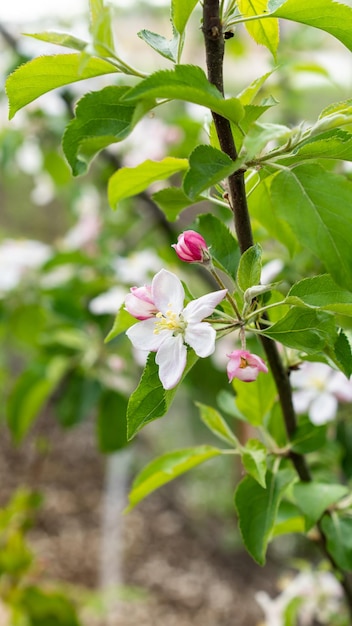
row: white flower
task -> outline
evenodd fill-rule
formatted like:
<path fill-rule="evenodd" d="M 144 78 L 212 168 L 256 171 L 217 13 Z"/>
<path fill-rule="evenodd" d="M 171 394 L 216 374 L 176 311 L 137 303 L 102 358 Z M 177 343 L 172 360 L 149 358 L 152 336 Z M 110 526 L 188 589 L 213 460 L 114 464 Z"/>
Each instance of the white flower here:
<path fill-rule="evenodd" d="M 19 283 L 24 275 L 32 269 L 40 268 L 50 257 L 52 253 L 51 249 L 48 245 L 36 240 L 19 240 L 7 239 L 2 242 L 0 246 L 0 292 L 6 292 L 16 287 Z"/>
<path fill-rule="evenodd" d="M 341 372 L 334 370 L 326 364 L 320 363 L 311 363 L 305 362 L 298 370 L 291 373 L 291 383 L 294 389 L 293 398 L 294 407 L 297 413 L 307 413 L 312 423 L 316 425 L 322 425 L 334 419 L 337 411 L 339 401 L 344 402 L 352 402 L 352 382 L 347 379 Z"/>
<path fill-rule="evenodd" d="M 89 304 L 89 309 L 93 314 L 97 315 L 110 314 L 114 314 L 120 307 L 124 301 L 125 297 L 125 291 L 122 287 L 116 286 L 92 299 Z"/>
<path fill-rule="evenodd" d="M 182 285 L 177 276 L 162 268 L 154 277 L 151 286 L 152 299 L 158 312 L 154 316 L 139 322 L 128 329 L 126 333 L 135 348 L 157 352 L 156 362 L 159 367 L 159 376 L 164 389 L 170 389 L 176 386 L 180 380 L 186 364 L 187 352 L 186 344 L 192 348 L 199 357 L 206 357 L 214 352 L 215 346 L 216 331 L 210 324 L 201 320 L 212 314 L 215 308 L 226 295 L 227 290 L 221 290 L 207 294 L 189 303 L 183 308 L 185 293 Z"/>

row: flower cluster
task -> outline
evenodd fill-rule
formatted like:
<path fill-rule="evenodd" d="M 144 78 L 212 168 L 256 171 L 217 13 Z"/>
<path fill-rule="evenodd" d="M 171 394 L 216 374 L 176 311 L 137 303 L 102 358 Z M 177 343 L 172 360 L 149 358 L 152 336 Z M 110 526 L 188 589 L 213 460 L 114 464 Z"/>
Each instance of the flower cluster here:
<path fill-rule="evenodd" d="M 226 288 L 205 295 L 184 305 L 185 294 L 182 284 L 176 275 L 162 268 L 154 277 L 151 284 L 138 287 L 132 287 L 129 294 L 125 297 L 125 309 L 139 321 L 125 332 L 135 348 L 149 352 L 156 352 L 156 362 L 159 367 L 159 377 L 164 388 L 170 389 L 176 386 L 181 379 L 186 366 L 187 354 L 187 346 L 191 347 L 199 357 L 207 357 L 215 351 L 216 329 L 205 319 L 211 316 L 219 303 L 227 296 L 233 303 Z M 268 372 L 265 362 L 259 357 L 243 349 L 230 352 L 227 370 L 229 382 L 236 378 L 248 382 L 255 381 L 260 372 Z M 185 262 L 206 264 L 213 274 L 210 251 L 203 237 L 194 231 L 189 230 L 182 233 L 178 238 L 178 242 L 173 246 L 179 258 Z M 219 286 L 225 287 L 219 278 Z"/>
<path fill-rule="evenodd" d="M 201 321 L 211 315 L 218 304 L 222 301 L 226 294 L 227 290 L 221 290 L 207 294 L 190 302 L 184 307 L 185 293 L 181 282 L 176 275 L 162 268 L 154 277 L 150 287 L 132 288 L 130 293 L 125 300 L 125 307 L 130 314 L 140 321 L 128 329 L 126 333 L 135 348 L 143 350 L 156 352 L 156 362 L 159 367 L 159 376 L 164 389 L 170 389 L 176 386 L 181 378 L 186 365 L 187 351 L 186 345 L 190 346 L 199 357 L 206 357 L 213 353 L 215 348 L 216 331 L 208 322 Z"/>

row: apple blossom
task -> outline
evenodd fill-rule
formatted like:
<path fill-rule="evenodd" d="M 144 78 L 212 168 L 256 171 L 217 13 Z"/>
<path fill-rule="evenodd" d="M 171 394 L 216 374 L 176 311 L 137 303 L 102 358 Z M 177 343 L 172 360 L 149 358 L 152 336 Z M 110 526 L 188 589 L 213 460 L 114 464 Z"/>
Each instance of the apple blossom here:
<path fill-rule="evenodd" d="M 157 313 L 151 317 L 144 319 L 128 329 L 126 333 L 135 348 L 156 352 L 156 362 L 159 367 L 159 377 L 164 388 L 171 389 L 177 385 L 181 378 L 186 365 L 187 353 L 186 344 L 192 348 L 199 357 L 206 357 L 213 353 L 215 348 L 216 331 L 209 323 L 201 321 L 212 314 L 215 308 L 223 299 L 227 293 L 226 289 L 210 293 L 190 302 L 183 308 L 185 294 L 182 284 L 176 275 L 162 268 L 153 278 L 150 290 L 150 299 L 155 305 Z"/>
<path fill-rule="evenodd" d="M 299 370 L 292 371 L 290 377 L 292 385 L 294 389 L 293 396 L 293 401 L 294 407 L 297 413 L 307 413 L 312 423 L 316 425 L 322 425 L 334 419 L 336 415 L 338 407 L 338 402 L 352 402 L 352 382 L 347 379 L 341 372 L 335 370 L 323 363 L 312 363 L 304 362 Z"/>
<path fill-rule="evenodd" d="M 172 246 L 175 250 L 179 258 L 183 261 L 191 263 L 198 262 L 203 262 L 210 259 L 208 248 L 205 240 L 200 234 L 192 230 L 187 230 L 178 236 L 177 244 L 173 244 Z"/>
<path fill-rule="evenodd" d="M 144 320 L 152 317 L 158 313 L 158 310 L 153 302 L 151 290 L 151 286 L 146 285 L 141 287 L 133 287 L 129 290 L 132 292 L 125 297 L 125 308 L 132 316 L 139 320 Z"/>
<path fill-rule="evenodd" d="M 237 349 L 230 353 L 228 356 L 230 360 L 227 366 L 228 377 L 230 382 L 235 378 L 236 378 L 244 382 L 252 382 L 256 380 L 260 372 L 268 373 L 268 369 L 263 360 L 258 356 L 242 349 Z"/>

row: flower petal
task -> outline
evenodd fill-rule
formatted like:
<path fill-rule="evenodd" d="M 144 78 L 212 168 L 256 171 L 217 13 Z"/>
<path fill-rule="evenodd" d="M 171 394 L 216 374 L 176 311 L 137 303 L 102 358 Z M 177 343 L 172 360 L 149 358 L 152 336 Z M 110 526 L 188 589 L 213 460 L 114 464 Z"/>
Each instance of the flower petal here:
<path fill-rule="evenodd" d="M 153 351 L 158 350 L 161 344 L 168 335 L 173 333 L 169 330 L 163 330 L 156 334 L 154 332 L 156 323 L 155 318 L 150 318 L 132 325 L 126 332 L 126 334 L 132 343 L 134 347 L 142 350 Z"/>
<path fill-rule="evenodd" d="M 159 367 L 159 377 L 165 390 L 171 389 L 177 385 L 181 379 L 184 370 L 186 365 L 187 355 L 187 350 L 181 335 L 177 335 L 176 337 L 170 336 L 165 339 L 157 351 L 156 362 Z"/>
<path fill-rule="evenodd" d="M 181 282 L 176 275 L 162 268 L 154 277 L 152 283 L 152 297 L 157 309 L 165 315 L 170 308 L 178 315 L 182 310 L 185 296 L 183 287 Z"/>
<path fill-rule="evenodd" d="M 204 358 L 208 356 L 214 352 L 215 348 L 216 330 L 209 324 L 205 322 L 201 323 L 188 323 L 185 333 L 185 342 L 192 347 L 198 356 Z"/>
<path fill-rule="evenodd" d="M 338 406 L 338 402 L 336 398 L 331 394 L 327 393 L 322 393 L 316 397 L 312 403 L 309 410 L 309 417 L 312 423 L 318 426 L 326 423 L 333 420 L 335 418 Z"/>
<path fill-rule="evenodd" d="M 223 300 L 226 295 L 227 291 L 226 289 L 212 292 L 190 302 L 185 308 L 183 312 L 183 316 L 186 321 L 193 323 L 201 322 L 205 318 L 212 314 L 216 306 Z"/>

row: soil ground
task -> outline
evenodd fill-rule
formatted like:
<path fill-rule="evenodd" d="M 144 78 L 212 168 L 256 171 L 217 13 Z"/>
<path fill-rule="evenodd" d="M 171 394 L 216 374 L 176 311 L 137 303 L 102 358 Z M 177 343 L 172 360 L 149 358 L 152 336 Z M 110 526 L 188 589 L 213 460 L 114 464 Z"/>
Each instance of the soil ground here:
<path fill-rule="evenodd" d="M 273 593 L 279 570 L 273 564 L 261 569 L 242 551 L 225 550 L 216 537 L 221 533 L 220 520 L 195 520 L 179 502 L 174 487 L 164 487 L 122 519 L 122 571 L 123 583 L 131 592 L 118 602 L 110 616 L 84 611 L 84 626 L 258 626 L 263 616 L 255 600 L 255 592 L 263 589 Z M 73 584 L 93 591 L 99 589 L 99 563 L 101 547 L 101 513 L 106 460 L 96 452 L 93 426 L 87 423 L 66 432 L 49 420 L 50 424 L 41 424 L 33 436 L 20 449 L 14 449 L 4 427 L 2 431 L 0 463 L 1 488 L 0 493 L 1 504 L 5 503 L 16 487 L 25 483 L 40 489 L 44 496 L 44 503 L 30 535 L 31 544 L 39 560 L 42 578 Z M 49 439 L 49 452 L 38 459 L 38 436 Z"/>

